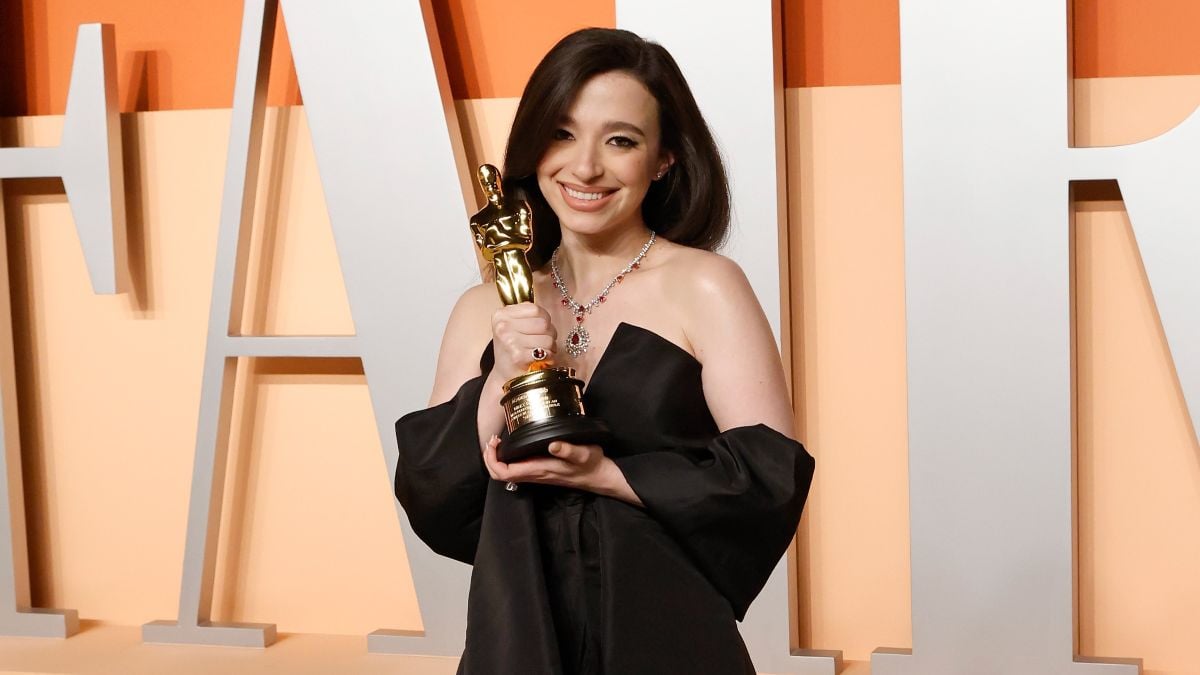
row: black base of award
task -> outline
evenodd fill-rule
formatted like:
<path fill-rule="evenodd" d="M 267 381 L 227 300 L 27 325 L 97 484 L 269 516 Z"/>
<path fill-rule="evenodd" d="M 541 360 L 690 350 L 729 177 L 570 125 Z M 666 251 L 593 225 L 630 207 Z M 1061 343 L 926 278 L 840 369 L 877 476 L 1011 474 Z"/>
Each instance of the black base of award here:
<path fill-rule="evenodd" d="M 548 419 L 523 425 L 502 441 L 497 451 L 498 459 L 506 464 L 539 455 L 548 455 L 548 445 L 554 441 L 563 441 L 578 445 L 595 444 L 604 445 L 611 437 L 609 430 L 603 422 L 597 419 L 584 416 L 568 416 Z"/>
<path fill-rule="evenodd" d="M 497 456 L 500 461 L 507 463 L 538 455 L 548 455 L 548 445 L 556 440 L 577 444 L 605 444 L 611 436 L 603 421 L 586 416 L 582 400 L 582 381 L 574 377 L 574 369 L 563 367 L 550 367 L 537 369 L 504 383 L 501 401 L 509 434 L 498 447 Z"/>

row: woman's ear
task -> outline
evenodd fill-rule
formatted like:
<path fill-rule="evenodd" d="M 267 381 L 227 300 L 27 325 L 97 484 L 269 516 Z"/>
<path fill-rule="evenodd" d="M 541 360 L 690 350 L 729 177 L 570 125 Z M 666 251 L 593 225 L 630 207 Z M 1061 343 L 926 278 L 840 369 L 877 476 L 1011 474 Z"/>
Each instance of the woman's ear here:
<path fill-rule="evenodd" d="M 661 158 L 658 170 L 654 176 L 654 180 L 658 180 L 665 176 L 669 172 L 675 161 L 673 154 L 668 152 Z"/>

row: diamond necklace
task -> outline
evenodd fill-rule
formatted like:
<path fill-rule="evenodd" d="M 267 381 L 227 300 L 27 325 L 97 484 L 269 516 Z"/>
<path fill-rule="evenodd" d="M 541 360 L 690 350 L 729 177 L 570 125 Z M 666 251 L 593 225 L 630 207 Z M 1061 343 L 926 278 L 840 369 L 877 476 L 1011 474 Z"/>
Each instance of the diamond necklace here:
<path fill-rule="evenodd" d="M 656 234 L 652 232 L 649 239 L 634 259 L 605 286 L 599 293 L 586 303 L 581 304 L 572 297 L 562 278 L 558 264 L 560 247 L 555 249 L 550 261 L 552 281 L 562 297 L 561 303 L 573 312 L 575 319 L 575 325 L 565 338 L 563 344 L 568 354 L 577 358 L 587 351 L 590 341 L 590 334 L 583 325 L 584 317 L 605 301 L 608 294 L 617 284 L 621 283 L 626 275 L 637 269 L 656 239 Z"/>

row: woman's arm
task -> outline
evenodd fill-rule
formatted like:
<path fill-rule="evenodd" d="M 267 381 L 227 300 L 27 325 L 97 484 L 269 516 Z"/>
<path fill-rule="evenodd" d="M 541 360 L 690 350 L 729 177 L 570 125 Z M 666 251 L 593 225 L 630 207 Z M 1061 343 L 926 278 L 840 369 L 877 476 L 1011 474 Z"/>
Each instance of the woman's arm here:
<path fill-rule="evenodd" d="M 445 333 L 430 407 L 409 413 L 396 422 L 398 457 L 394 484 L 396 496 L 407 513 L 414 532 L 436 552 L 462 562 L 471 563 L 477 548 L 488 480 L 481 456 L 476 421 L 485 379 L 480 371 L 492 368 L 490 360 L 481 361 L 480 356 L 487 339 L 487 310 L 483 311 L 482 330 L 475 322 L 475 304 L 488 297 L 473 289 L 464 294 L 454 309 Z"/>
<path fill-rule="evenodd" d="M 479 358 L 491 337 L 489 318 L 499 304 L 493 284 L 485 283 L 470 288 L 460 297 L 452 310 L 443 334 L 429 406 L 434 406 L 449 401 L 465 382 L 480 375 Z"/>
<path fill-rule="evenodd" d="M 702 365 L 702 380 L 705 397 L 712 415 L 720 430 L 763 424 L 789 437 L 794 437 L 793 421 L 794 417 L 777 344 L 765 315 L 744 273 L 734 261 L 715 254 L 700 254 L 682 281 L 682 319 L 685 332 L 697 359 Z"/>
<path fill-rule="evenodd" d="M 484 283 L 470 289 L 461 296 L 452 311 L 445 330 L 439 355 L 430 405 L 436 405 L 451 399 L 464 382 L 480 375 L 479 356 L 492 336 L 491 318 L 500 305 L 493 283 Z M 491 436 L 500 432 L 504 423 L 501 401 L 503 377 L 494 367 L 486 378 L 480 395 L 477 418 L 479 448 L 483 447 Z"/>

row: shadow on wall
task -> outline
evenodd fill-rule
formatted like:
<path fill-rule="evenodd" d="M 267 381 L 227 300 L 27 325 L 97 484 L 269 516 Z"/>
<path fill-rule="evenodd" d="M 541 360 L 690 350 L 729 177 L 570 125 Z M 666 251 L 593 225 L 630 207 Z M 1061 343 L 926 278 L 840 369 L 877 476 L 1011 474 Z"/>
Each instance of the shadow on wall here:
<path fill-rule="evenodd" d="M 66 204 L 65 188 L 60 178 L 3 180 L 3 231 L 5 248 L 0 253 L 7 258 L 8 278 L 0 281 L 10 298 L 16 387 L 22 479 L 25 486 L 47 486 L 50 469 L 44 452 L 43 411 L 38 395 L 36 359 L 32 358 L 35 349 L 36 317 L 31 310 L 30 227 L 25 215 L 32 204 Z M 56 607 L 58 599 L 54 597 L 53 571 L 57 568 L 52 560 L 51 495 L 48 490 L 28 488 L 24 489 L 28 555 L 30 566 L 30 600 L 33 607 Z M 15 144 L 9 129 L 0 129 L 0 144 Z"/>
<path fill-rule="evenodd" d="M 24 3 L 20 0 L 2 0 L 0 4 L 0 72 L 4 73 L 0 80 L 0 117 L 28 115 L 27 77 L 25 66 L 25 31 Z M 6 145 L 4 139 L 0 139 L 0 148 Z"/>
<path fill-rule="evenodd" d="M 168 86 L 170 69 L 170 59 L 162 49 L 151 51 L 135 51 L 131 53 L 129 72 L 125 88 L 125 100 L 120 103 L 121 111 L 140 112 L 164 109 L 166 102 L 170 99 Z"/>

